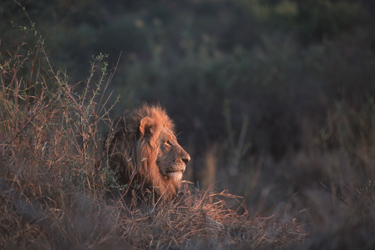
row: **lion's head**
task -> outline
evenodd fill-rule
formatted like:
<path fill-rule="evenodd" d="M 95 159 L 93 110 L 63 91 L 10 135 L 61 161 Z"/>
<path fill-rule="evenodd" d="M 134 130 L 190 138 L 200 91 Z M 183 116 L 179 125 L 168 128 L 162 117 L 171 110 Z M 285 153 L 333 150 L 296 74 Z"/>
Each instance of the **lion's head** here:
<path fill-rule="evenodd" d="M 165 200 L 171 200 L 176 196 L 180 188 L 182 176 L 187 164 L 190 160 L 189 154 L 178 144 L 174 129 L 174 124 L 163 109 L 159 106 L 151 106 L 145 105 L 140 108 L 126 113 L 120 122 L 117 130 L 112 138 L 109 142 L 108 153 L 110 167 L 118 173 L 119 181 L 122 183 L 127 184 L 144 197 L 150 197 L 147 193 L 152 195 L 153 198 Z"/>

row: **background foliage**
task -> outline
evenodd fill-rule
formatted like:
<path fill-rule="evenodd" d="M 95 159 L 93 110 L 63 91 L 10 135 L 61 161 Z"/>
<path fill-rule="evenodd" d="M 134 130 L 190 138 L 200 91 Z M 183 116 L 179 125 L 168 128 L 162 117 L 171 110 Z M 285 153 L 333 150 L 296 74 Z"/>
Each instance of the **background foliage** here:
<path fill-rule="evenodd" d="M 282 212 L 296 218 L 322 242 L 326 242 L 324 231 L 334 234 L 339 230 L 344 235 L 359 227 L 359 242 L 366 241 L 366 235 L 372 233 L 373 218 L 375 167 L 374 149 L 375 123 L 375 38 L 374 21 L 375 5 L 372 1 L 328 0 L 309 1 L 297 0 L 234 0 L 182 0 L 72 1 L 20 1 L 44 38 L 45 50 L 53 67 L 60 68 L 67 82 L 75 86 L 78 92 L 100 80 L 100 74 L 94 73 L 91 81 L 85 80 L 93 55 L 108 54 L 108 69 L 111 74 L 118 63 L 116 72 L 108 88 L 116 93 L 109 97 L 108 110 L 119 94 L 121 99 L 110 112 L 112 118 L 118 116 L 126 109 L 138 106 L 144 102 L 162 104 L 177 124 L 180 142 L 193 158 L 185 177 L 200 187 L 214 186 L 218 190 L 227 189 L 232 193 L 243 196 L 250 212 L 266 216 Z M 5 1 L 0 4 L 1 56 L 2 71 L 17 45 L 26 42 L 27 46 L 33 45 L 34 34 L 14 27 L 30 24 L 20 7 L 14 1 Z M 32 66 L 22 66 L 17 72 L 31 83 Z M 100 134 L 104 134 L 108 127 L 99 125 Z M 41 61 L 41 68 L 48 67 Z"/>

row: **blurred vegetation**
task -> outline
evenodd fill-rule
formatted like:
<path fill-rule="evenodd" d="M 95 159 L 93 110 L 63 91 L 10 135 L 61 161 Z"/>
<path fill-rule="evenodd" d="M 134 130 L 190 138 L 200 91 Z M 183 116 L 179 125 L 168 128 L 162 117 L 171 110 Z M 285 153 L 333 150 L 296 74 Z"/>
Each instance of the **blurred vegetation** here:
<path fill-rule="evenodd" d="M 180 141 L 193 158 L 186 178 L 204 186 L 214 185 L 219 189 L 227 188 L 231 192 L 245 197 L 250 211 L 269 214 L 280 212 L 281 207 L 316 229 L 328 228 L 330 215 L 336 222 L 352 216 L 353 211 L 361 215 L 350 221 L 351 225 L 374 222 L 372 212 L 374 198 L 373 191 L 375 159 L 374 151 L 375 121 L 374 105 L 375 91 L 375 3 L 369 0 L 181 0 L 149 0 L 67 1 L 26 0 L 20 1 L 45 38 L 46 50 L 52 64 L 68 71 L 69 82 L 83 89 L 82 72 L 88 72 L 91 55 L 108 54 L 109 70 L 113 72 L 119 60 L 115 75 L 109 88 L 122 96 L 111 117 L 120 116 L 124 109 L 137 106 L 145 102 L 163 104 L 177 125 Z M 19 41 L 20 34 L 8 21 L 21 25 L 27 21 L 20 8 L 12 0 L 0 3 L 0 18 L 4 21 L 0 23 L 2 51 L 14 50 L 14 43 Z M 1 53 L 0 60 L 5 61 L 9 54 Z M 331 208 L 324 211 L 317 209 L 320 205 Z M 356 204 L 366 209 L 358 211 Z M 22 39 L 28 41 L 26 32 Z M 21 68 L 26 72 L 31 69 Z"/>

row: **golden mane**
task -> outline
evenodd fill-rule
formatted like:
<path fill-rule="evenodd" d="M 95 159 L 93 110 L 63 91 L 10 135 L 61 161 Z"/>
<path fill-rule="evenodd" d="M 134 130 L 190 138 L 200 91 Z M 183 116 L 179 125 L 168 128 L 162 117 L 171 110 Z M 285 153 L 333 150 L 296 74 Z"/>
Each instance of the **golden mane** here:
<path fill-rule="evenodd" d="M 175 168 L 176 162 L 183 162 L 186 164 L 190 159 L 190 157 L 175 140 L 168 152 L 168 157 L 163 158 L 163 154 L 161 149 L 163 141 L 163 136 L 168 135 L 171 141 L 174 137 L 174 124 L 168 116 L 163 108 L 159 106 L 152 106 L 144 105 L 140 108 L 126 113 L 119 123 L 118 128 L 110 142 L 108 155 L 110 167 L 118 173 L 118 181 L 129 186 L 132 191 L 136 191 L 137 195 L 146 200 L 151 198 L 155 199 L 170 200 L 176 196 L 181 186 L 181 178 L 174 178 L 169 168 L 166 169 L 161 166 L 172 166 Z M 179 173 L 185 171 L 184 167 Z M 166 158 L 171 162 L 165 162 Z"/>

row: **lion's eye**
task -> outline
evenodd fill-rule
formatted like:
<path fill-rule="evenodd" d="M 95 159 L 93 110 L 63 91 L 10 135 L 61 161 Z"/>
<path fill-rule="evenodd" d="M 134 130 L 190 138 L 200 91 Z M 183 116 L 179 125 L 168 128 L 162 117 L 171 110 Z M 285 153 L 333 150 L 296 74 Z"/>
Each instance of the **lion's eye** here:
<path fill-rule="evenodd" d="M 168 146 L 172 146 L 172 143 L 170 141 L 166 141 L 164 144 Z"/>

